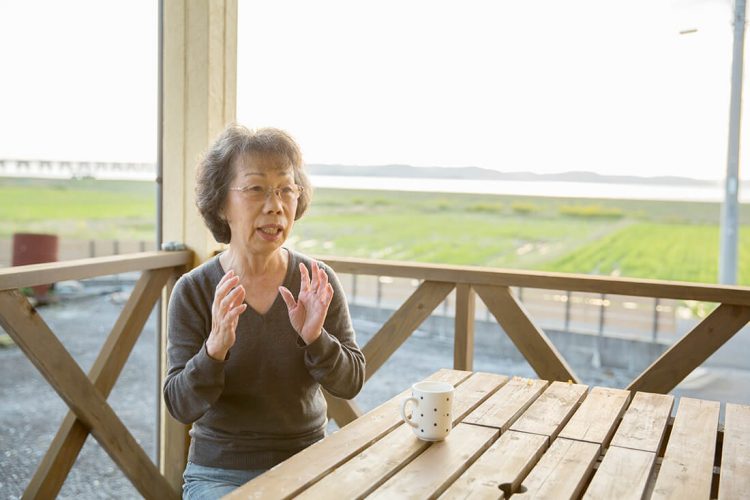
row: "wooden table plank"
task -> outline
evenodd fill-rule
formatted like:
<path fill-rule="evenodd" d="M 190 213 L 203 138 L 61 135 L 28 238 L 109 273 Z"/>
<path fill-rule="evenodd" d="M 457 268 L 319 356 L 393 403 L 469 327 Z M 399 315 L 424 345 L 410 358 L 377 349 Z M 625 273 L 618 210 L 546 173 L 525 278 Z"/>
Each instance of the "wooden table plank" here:
<path fill-rule="evenodd" d="M 680 402 L 666 450 L 655 484 L 652 499 L 657 500 L 663 499 L 710 498 L 714 459 L 720 407 L 718 402 L 706 401 L 683 397 Z"/>
<path fill-rule="evenodd" d="M 586 396 L 587 385 L 567 383 L 555 381 L 543 393 L 521 416 L 509 429 L 517 431 L 545 435 L 551 439 L 555 438 L 560 429 L 567 421 L 576 409 L 581 400 Z"/>
<path fill-rule="evenodd" d="M 631 403 L 626 411 L 610 445 L 658 453 L 671 413 L 674 402 L 674 396 L 639 392 L 635 394 Z"/>
<path fill-rule="evenodd" d="M 485 450 L 489 447 L 499 434 L 498 429 L 459 423 L 444 441 L 434 443 L 423 453 L 392 477 L 367 498 L 374 499 L 408 498 L 413 499 L 431 498 L 439 494 L 457 477 Z M 330 496 L 326 498 L 336 498 L 336 496 Z"/>
<path fill-rule="evenodd" d="M 750 406 L 734 404 L 726 404 L 725 423 L 719 486 L 718 500 L 747 498 L 750 493 Z"/>
<path fill-rule="evenodd" d="M 515 494 L 512 498 L 543 499 L 547 498 L 556 500 L 578 498 L 599 456 L 601 446 L 598 444 L 558 438 L 553 443 L 537 464 L 523 481 L 521 493 Z"/>
<path fill-rule="evenodd" d="M 401 424 L 397 428 L 349 461 L 342 464 L 335 470 L 299 494 L 300 498 L 317 498 L 360 497 L 368 494 L 387 480 L 418 455 L 429 447 L 431 443 L 417 439 L 409 425 Z M 454 424 L 459 422 L 499 387 L 509 379 L 504 376 L 485 373 L 476 373 L 455 389 L 453 407 Z M 452 437 L 455 429 L 447 436 L 455 441 Z"/>
<path fill-rule="evenodd" d="M 489 373 L 479 372 L 475 372 L 473 376 L 466 380 L 460 390 L 455 390 L 453 406 L 454 424 L 461 421 L 470 413 L 508 382 L 509 378 L 507 376 Z"/>
<path fill-rule="evenodd" d="M 616 425 L 623 413 L 630 399 L 630 392 L 625 390 L 595 387 L 589 393 L 581 405 L 562 430 L 558 437 L 582 441 L 586 441 L 606 445 L 613 434 Z"/>
<path fill-rule="evenodd" d="M 284 498 L 294 495 L 328 473 L 334 468 L 382 437 L 402 422 L 399 413 L 399 408 L 402 400 L 412 394 L 410 388 L 395 397 L 322 440 L 305 449 L 234 491 L 225 498 Z M 470 376 L 471 372 L 442 369 L 424 380 L 445 380 L 455 385 L 459 391 L 461 383 Z"/>
<path fill-rule="evenodd" d="M 538 461 L 547 448 L 547 437 L 542 435 L 509 431 L 502 434 L 498 440 L 467 469 L 442 495 L 440 499 L 470 499 L 474 500 L 503 498 L 503 492 L 510 493 L 518 491 L 520 485 L 523 479 Z"/>
<path fill-rule="evenodd" d="M 603 460 L 599 466 L 583 498 L 587 500 L 611 499 L 622 500 L 642 500 L 648 481 L 656 461 L 656 453 L 612 446 L 607 450 Z"/>
<path fill-rule="evenodd" d="M 527 408 L 534 402 L 548 385 L 548 381 L 514 377 L 463 420 L 464 422 L 474 424 L 498 428 L 503 434 Z"/>

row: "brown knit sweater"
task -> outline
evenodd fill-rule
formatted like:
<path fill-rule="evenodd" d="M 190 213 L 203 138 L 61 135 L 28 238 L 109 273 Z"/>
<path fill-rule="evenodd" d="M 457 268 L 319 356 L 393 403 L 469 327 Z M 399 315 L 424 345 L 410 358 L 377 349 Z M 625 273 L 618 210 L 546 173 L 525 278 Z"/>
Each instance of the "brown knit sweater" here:
<path fill-rule="evenodd" d="M 333 270 L 322 264 L 335 291 L 322 332 L 316 341 L 306 346 L 290 323 L 286 305 L 279 294 L 267 314 L 260 315 L 250 307 L 240 316 L 236 332 L 236 341 L 225 361 L 216 361 L 208 356 L 205 344 L 211 328 L 211 307 L 216 286 L 224 273 L 217 256 L 181 277 L 174 288 L 169 305 L 168 320 L 168 371 L 163 389 L 167 409 L 178 421 L 192 425 L 189 460 L 199 465 L 235 469 L 269 468 L 322 438 L 325 430 L 327 405 L 320 390 L 321 386 L 337 397 L 352 399 L 364 384 L 365 368 L 364 356 L 357 345 L 343 290 Z M 300 286 L 299 262 L 311 268 L 311 259 L 291 250 L 284 285 L 297 297 Z"/>

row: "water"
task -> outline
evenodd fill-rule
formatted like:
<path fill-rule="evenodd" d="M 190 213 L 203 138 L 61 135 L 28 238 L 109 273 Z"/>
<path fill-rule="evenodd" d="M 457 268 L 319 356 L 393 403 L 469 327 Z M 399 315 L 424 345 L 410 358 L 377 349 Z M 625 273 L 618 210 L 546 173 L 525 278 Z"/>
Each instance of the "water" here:
<path fill-rule="evenodd" d="M 312 175 L 311 180 L 315 187 L 404 191 L 519 195 L 582 198 L 602 198 L 648 200 L 722 202 L 724 192 L 721 184 L 698 186 L 680 186 L 641 184 L 593 183 L 587 182 L 478 180 L 466 179 L 397 178 L 383 177 L 345 176 L 326 176 Z M 744 192 L 740 189 L 740 202 L 750 202 L 750 189 Z"/>
<path fill-rule="evenodd" d="M 364 189 L 375 190 L 516 195 L 580 198 L 610 198 L 614 199 L 721 202 L 724 195 L 723 185 L 718 180 L 713 184 L 693 186 L 677 185 L 574 182 L 550 181 L 522 181 L 455 179 L 374 177 L 360 176 L 340 176 L 310 175 L 314 187 L 327 188 Z M 87 175 L 104 180 L 130 180 L 155 181 L 154 166 L 145 164 L 105 164 L 52 162 L 46 166 L 37 161 L 23 166 L 14 161 L 6 161 L 0 164 L 0 177 L 20 177 L 67 178 Z M 739 198 L 742 203 L 750 202 L 750 189 L 740 190 Z"/>

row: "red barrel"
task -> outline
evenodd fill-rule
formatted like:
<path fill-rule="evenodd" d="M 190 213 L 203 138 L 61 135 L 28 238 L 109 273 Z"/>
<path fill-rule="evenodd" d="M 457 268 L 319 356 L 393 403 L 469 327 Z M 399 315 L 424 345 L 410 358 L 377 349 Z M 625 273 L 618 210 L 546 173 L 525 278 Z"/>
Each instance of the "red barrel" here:
<path fill-rule="evenodd" d="M 49 234 L 19 233 L 13 234 L 12 266 L 19 266 L 50 262 L 56 262 L 58 257 L 58 236 Z M 41 301 L 46 301 L 51 284 L 46 284 L 33 287 L 35 297 Z"/>

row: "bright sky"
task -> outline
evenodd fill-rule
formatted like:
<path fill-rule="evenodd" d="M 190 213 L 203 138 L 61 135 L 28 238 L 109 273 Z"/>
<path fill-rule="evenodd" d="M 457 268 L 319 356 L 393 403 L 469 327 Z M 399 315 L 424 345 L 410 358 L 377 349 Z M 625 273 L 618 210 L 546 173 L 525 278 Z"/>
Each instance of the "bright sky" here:
<path fill-rule="evenodd" d="M 299 140 L 308 162 L 364 165 L 400 163 L 422 166 L 478 166 L 506 171 L 555 172 L 584 169 L 604 174 L 677 175 L 717 179 L 725 175 L 732 40 L 732 3 L 728 0 L 490 0 L 478 1 L 390 0 L 368 1 L 292 0 L 269 2 L 240 0 L 237 120 L 249 126 L 272 125 L 287 129 Z M 153 161 L 156 152 L 157 1 L 0 0 L 0 54 L 3 70 L 0 79 L 0 157 L 130 161 Z M 698 29 L 696 33 L 680 35 L 680 30 Z M 750 140 L 750 125 L 742 140 Z"/>

